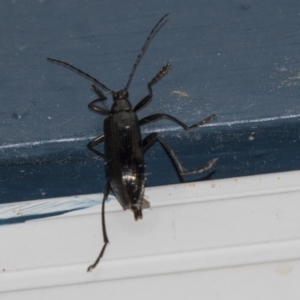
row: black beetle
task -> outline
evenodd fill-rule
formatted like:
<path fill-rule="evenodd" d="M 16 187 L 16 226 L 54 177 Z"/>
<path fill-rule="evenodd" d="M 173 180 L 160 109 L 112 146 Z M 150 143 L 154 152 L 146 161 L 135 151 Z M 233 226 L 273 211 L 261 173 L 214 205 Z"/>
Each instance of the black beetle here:
<path fill-rule="evenodd" d="M 133 212 L 135 220 L 142 219 L 142 210 L 149 207 L 150 203 L 144 198 L 145 180 L 145 172 L 144 153 L 158 140 L 170 157 L 173 162 L 179 176 L 182 181 L 182 175 L 200 173 L 211 168 L 216 163 L 217 159 L 210 160 L 205 166 L 187 172 L 181 165 L 174 152 L 164 139 L 157 133 L 152 133 L 143 139 L 141 133 L 141 126 L 165 118 L 178 124 L 186 130 L 200 126 L 209 122 L 216 116 L 214 114 L 195 124 L 188 126 L 172 116 L 162 113 L 153 114 L 140 120 L 137 117 L 136 113 L 144 107 L 151 101 L 152 95 L 152 86 L 166 74 L 169 70 L 171 65 L 168 63 L 164 65 L 148 84 L 148 88 L 149 94 L 142 99 L 133 109 L 128 98 L 128 89 L 136 68 L 152 37 L 156 31 L 168 14 L 166 14 L 156 24 L 148 36 L 134 64 L 127 83 L 124 88 L 116 92 L 110 89 L 93 77 L 68 63 L 47 57 L 48 61 L 62 65 L 74 71 L 87 78 L 93 82 L 92 88 L 99 97 L 88 105 L 90 109 L 98 113 L 107 117 L 104 121 L 104 134 L 94 139 L 88 143 L 87 147 L 105 160 L 106 181 L 102 205 L 102 224 L 104 243 L 99 255 L 94 264 L 88 267 L 87 272 L 95 268 L 103 255 L 106 247 L 109 241 L 107 236 L 105 222 L 105 202 L 111 189 L 124 210 L 131 209 Z M 101 88 L 111 93 L 114 101 L 111 110 L 109 110 L 96 104 L 97 103 L 107 99 Z M 105 142 L 105 154 L 94 148 L 102 142 Z"/>

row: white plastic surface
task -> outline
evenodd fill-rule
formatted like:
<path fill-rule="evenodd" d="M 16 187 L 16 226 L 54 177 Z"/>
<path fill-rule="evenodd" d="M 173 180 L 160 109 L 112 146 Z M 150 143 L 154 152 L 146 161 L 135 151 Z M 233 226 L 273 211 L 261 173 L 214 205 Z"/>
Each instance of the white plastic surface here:
<path fill-rule="evenodd" d="M 66 299 L 134 299 L 227 299 L 233 300 L 272 299 L 300 299 L 300 171 L 281 173 L 167 186 L 146 189 L 146 194 L 151 204 L 151 209 L 144 211 L 144 217 L 142 221 L 135 222 L 131 212 L 122 210 L 117 201 L 107 202 L 106 213 L 108 236 L 110 241 L 103 259 L 94 271 L 87 274 L 86 269 L 96 258 L 102 245 L 102 237 L 100 213 L 100 205 L 56 217 L 29 221 L 25 223 L 0 227 L 0 299 L 54 299 L 58 297 Z M 87 196 L 43 200 L 25 203 L 0 206 L 0 217 L 11 215 L 20 215 L 20 206 L 23 214 L 38 205 L 48 207 L 52 203 L 55 208 L 58 202 L 68 203 L 69 207 L 78 205 L 78 199 L 101 199 L 102 195 L 85 195 Z"/>

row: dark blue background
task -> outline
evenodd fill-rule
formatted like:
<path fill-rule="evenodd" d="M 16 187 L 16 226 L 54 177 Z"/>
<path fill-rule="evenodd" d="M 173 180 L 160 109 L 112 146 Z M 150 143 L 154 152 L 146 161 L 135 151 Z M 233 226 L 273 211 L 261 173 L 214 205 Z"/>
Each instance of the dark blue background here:
<path fill-rule="evenodd" d="M 133 63 L 150 30 L 162 15 L 169 12 L 168 20 L 154 37 L 138 68 L 129 90 L 133 106 L 147 94 L 147 83 L 168 60 L 172 65 L 171 71 L 154 88 L 153 101 L 139 113 L 140 117 L 159 112 L 168 113 L 189 124 L 193 124 L 213 113 L 217 114 L 217 119 L 207 126 L 186 132 L 171 122 L 164 121 L 143 127 L 143 134 L 158 130 L 167 139 L 186 168 L 194 168 L 202 165 L 212 158 L 220 158 L 210 178 L 221 178 L 299 169 L 300 164 L 298 150 L 300 146 L 299 135 L 300 99 L 300 4 L 299 0 L 233 1 L 212 0 L 200 1 L 192 0 L 178 1 L 81 1 L 77 0 L 43 1 L 2 1 L 0 13 L 0 119 L 0 202 L 5 202 L 98 192 L 102 191 L 105 181 L 103 162 L 85 148 L 88 141 L 102 133 L 103 117 L 88 110 L 87 104 L 95 98 L 89 81 L 66 69 L 46 61 L 47 56 L 67 61 L 87 72 L 114 90 L 124 88 Z M 146 153 L 147 173 L 147 186 L 177 183 L 178 179 L 174 169 L 163 149 L 158 144 Z M 198 176 L 186 177 L 186 180 L 199 180 L 202 176 Z M 104 103 L 108 109 L 111 105 L 111 98 Z"/>

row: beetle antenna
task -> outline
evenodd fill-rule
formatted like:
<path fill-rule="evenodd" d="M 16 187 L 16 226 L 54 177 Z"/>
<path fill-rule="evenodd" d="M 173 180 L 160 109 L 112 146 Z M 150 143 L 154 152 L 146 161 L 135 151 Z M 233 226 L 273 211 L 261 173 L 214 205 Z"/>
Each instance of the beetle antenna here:
<path fill-rule="evenodd" d="M 130 74 L 129 77 L 129 79 L 125 87 L 125 90 L 127 90 L 130 84 L 137 67 L 145 51 L 149 44 L 151 39 L 155 33 L 157 29 L 161 24 L 165 18 L 170 14 L 168 13 L 167 13 L 159 20 L 151 31 L 146 40 L 140 52 L 137 57 Z"/>
<path fill-rule="evenodd" d="M 100 82 L 95 78 L 79 69 L 68 63 L 58 60 L 50 58 L 47 58 L 47 60 L 53 63 L 55 63 L 59 65 L 61 65 L 69 69 L 90 80 L 107 91 L 108 91 L 111 93 L 113 93 L 113 91 Z"/>

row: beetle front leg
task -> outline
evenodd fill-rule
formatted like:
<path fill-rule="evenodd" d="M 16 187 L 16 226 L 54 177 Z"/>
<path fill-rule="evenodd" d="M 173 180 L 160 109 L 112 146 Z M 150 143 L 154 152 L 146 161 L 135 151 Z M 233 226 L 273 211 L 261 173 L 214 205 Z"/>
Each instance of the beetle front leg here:
<path fill-rule="evenodd" d="M 184 175 L 201 173 L 212 168 L 217 161 L 219 159 L 213 159 L 203 166 L 202 167 L 191 170 L 185 170 L 176 156 L 173 150 L 166 141 L 166 140 L 161 137 L 158 133 L 152 133 L 143 139 L 143 147 L 144 153 L 157 141 L 159 141 L 170 157 L 176 169 L 181 181 L 183 181 L 182 175 L 183 176 Z"/>
<path fill-rule="evenodd" d="M 155 83 L 163 77 L 169 70 L 171 66 L 170 63 L 165 64 L 160 70 L 152 79 L 148 84 L 148 86 L 149 94 L 146 96 L 134 107 L 133 112 L 136 112 L 146 106 L 151 100 L 153 94 L 152 87 Z"/>
<path fill-rule="evenodd" d="M 187 125 L 176 118 L 170 115 L 162 113 L 157 113 L 159 114 L 154 114 L 146 117 L 140 120 L 139 121 L 140 126 L 156 121 L 158 121 L 165 118 L 176 123 L 182 127 L 186 130 L 201 126 L 209 122 L 215 118 L 217 116 L 214 114 L 202 120 L 201 121 L 190 126 Z"/>
<path fill-rule="evenodd" d="M 111 114 L 110 110 L 107 109 L 96 104 L 95 103 L 106 100 L 108 98 L 103 94 L 102 90 L 95 85 L 92 85 L 92 88 L 99 97 L 95 100 L 88 104 L 88 107 L 92 110 L 100 114 L 105 115 L 109 115 Z"/>
<path fill-rule="evenodd" d="M 105 160 L 106 157 L 104 153 L 101 152 L 96 149 L 93 148 L 95 147 L 100 144 L 100 143 L 104 141 L 105 137 L 105 135 L 100 135 L 102 136 L 99 136 L 94 139 L 87 144 L 87 148 L 91 151 L 93 152 Z"/>
<path fill-rule="evenodd" d="M 97 266 L 105 251 L 106 247 L 109 242 L 107 235 L 106 229 L 105 218 L 105 202 L 108 197 L 108 195 L 110 187 L 109 181 L 107 181 L 104 190 L 104 192 L 102 204 L 102 210 L 101 214 L 102 218 L 102 229 L 104 244 L 101 250 L 99 255 L 94 263 L 88 267 L 87 272 L 89 272 Z"/>

